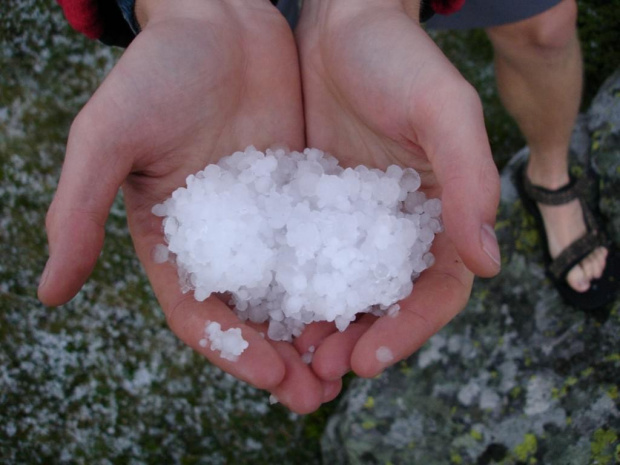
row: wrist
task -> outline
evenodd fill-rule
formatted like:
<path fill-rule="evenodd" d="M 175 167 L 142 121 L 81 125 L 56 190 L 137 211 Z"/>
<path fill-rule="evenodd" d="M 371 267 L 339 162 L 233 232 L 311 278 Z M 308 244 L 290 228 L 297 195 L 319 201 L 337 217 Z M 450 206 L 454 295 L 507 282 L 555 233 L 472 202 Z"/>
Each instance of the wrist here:
<path fill-rule="evenodd" d="M 217 2 L 201 0 L 136 0 L 135 5 L 135 15 L 137 22 L 143 30 L 150 21 L 174 17 L 178 18 L 182 17 L 194 19 L 209 18 L 212 12 L 218 9 L 214 3 L 218 3 L 225 9 L 229 7 L 231 12 L 241 12 L 241 10 L 248 10 L 267 9 L 276 11 L 269 0 L 226 0 L 221 2 Z"/>
<path fill-rule="evenodd" d="M 403 8 L 410 18 L 418 24 L 420 23 L 421 4 L 423 0 L 401 0 Z"/>
<path fill-rule="evenodd" d="M 136 0 L 134 10 L 136 19 L 141 28 L 144 28 L 153 14 L 153 13 L 161 4 L 163 0 Z"/>
<path fill-rule="evenodd" d="M 391 10 L 406 14 L 416 25 L 420 25 L 420 16 L 421 0 L 366 0 L 362 2 L 358 0 L 305 0 L 303 4 L 299 26 L 296 33 L 303 35 L 315 29 L 321 31 L 336 30 L 343 24 L 355 19 L 359 19 L 363 21 L 372 21 L 378 13 Z"/>

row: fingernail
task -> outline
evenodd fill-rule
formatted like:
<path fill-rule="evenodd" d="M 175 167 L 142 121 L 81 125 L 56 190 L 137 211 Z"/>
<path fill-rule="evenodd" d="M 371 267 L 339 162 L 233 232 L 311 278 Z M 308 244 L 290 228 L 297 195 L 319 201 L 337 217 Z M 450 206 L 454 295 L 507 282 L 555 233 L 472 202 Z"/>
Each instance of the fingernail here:
<path fill-rule="evenodd" d="M 485 252 L 492 260 L 498 267 L 501 267 L 501 262 L 499 245 L 497 239 L 495 232 L 492 226 L 488 224 L 484 224 L 481 229 L 481 239 L 482 247 Z"/>
<path fill-rule="evenodd" d="M 322 398 L 324 402 L 332 396 L 332 391 L 333 389 L 331 384 L 329 383 L 323 383 L 323 393 Z"/>
<path fill-rule="evenodd" d="M 43 287 L 48 277 L 49 273 L 50 266 L 49 265 L 49 258 L 48 261 L 47 261 L 43 271 L 41 277 L 38 288 L 40 288 L 39 289 Z"/>
<path fill-rule="evenodd" d="M 590 282 L 588 281 L 582 280 L 577 283 L 577 290 L 581 292 L 584 292 L 588 290 L 590 286 Z"/>

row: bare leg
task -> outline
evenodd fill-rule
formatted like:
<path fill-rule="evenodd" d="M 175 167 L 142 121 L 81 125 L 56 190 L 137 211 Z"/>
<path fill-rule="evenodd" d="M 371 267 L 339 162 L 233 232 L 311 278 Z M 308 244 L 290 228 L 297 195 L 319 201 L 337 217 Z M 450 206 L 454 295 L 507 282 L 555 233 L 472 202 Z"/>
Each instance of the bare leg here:
<path fill-rule="evenodd" d="M 577 5 L 574 0 L 564 0 L 553 8 L 535 17 L 515 23 L 487 29 L 487 33 L 494 47 L 496 73 L 499 92 L 506 109 L 514 117 L 530 148 L 530 157 L 527 174 L 532 183 L 551 189 L 556 189 L 568 183 L 568 153 L 570 138 L 580 104 L 582 84 L 582 65 L 580 47 L 576 30 Z M 545 224 L 551 256 L 555 257 L 572 242 L 586 233 L 580 204 L 576 201 L 560 206 L 539 205 Z M 577 291 L 587 291 L 592 279 L 600 277 L 604 269 L 607 252 L 606 248 L 598 248 L 570 271 L 566 281 Z"/>

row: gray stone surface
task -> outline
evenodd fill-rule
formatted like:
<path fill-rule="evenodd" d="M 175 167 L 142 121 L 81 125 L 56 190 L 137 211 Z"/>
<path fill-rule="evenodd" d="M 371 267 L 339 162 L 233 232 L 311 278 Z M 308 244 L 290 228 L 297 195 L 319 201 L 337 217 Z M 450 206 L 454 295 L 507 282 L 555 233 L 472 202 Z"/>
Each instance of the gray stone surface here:
<path fill-rule="evenodd" d="M 328 424 L 322 443 L 324 463 L 337 464 L 556 464 L 560 465 L 609 464 L 620 462 L 620 420 L 618 383 L 620 379 L 620 301 L 613 302 L 608 312 L 588 315 L 564 305 L 544 275 L 539 238 L 531 218 L 525 214 L 511 182 L 511 174 L 517 163 L 528 155 L 525 149 L 517 155 L 502 173 L 502 195 L 497 230 L 503 253 L 503 270 L 497 278 L 476 280 L 471 299 L 466 309 L 415 355 L 372 380 L 356 379 Z M 620 70 L 606 82 L 587 114 L 580 119 L 573 143 L 575 162 L 584 161 L 589 150 L 592 164 L 600 174 L 600 207 L 610 217 L 609 230 L 616 243 L 620 242 Z"/>

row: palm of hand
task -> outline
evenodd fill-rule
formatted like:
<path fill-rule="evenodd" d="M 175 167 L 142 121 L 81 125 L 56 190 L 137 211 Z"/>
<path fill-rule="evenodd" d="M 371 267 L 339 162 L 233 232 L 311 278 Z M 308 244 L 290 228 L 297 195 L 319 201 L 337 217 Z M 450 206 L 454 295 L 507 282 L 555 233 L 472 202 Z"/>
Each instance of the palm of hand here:
<path fill-rule="evenodd" d="M 437 237 L 433 248 L 436 264 L 423 274 L 410 297 L 401 302 L 401 311 L 397 318 L 361 318 L 343 333 L 327 328 L 307 331 L 297 344 L 304 346 L 323 340 L 313 360 L 314 372 L 326 379 L 333 379 L 351 369 L 363 376 L 374 376 L 387 366 L 411 354 L 465 306 L 473 281 L 472 271 L 488 275 L 498 271 L 470 240 L 479 237 L 480 216 L 467 204 L 463 189 L 473 182 L 465 176 L 484 182 L 482 189 L 487 191 L 478 208 L 487 216 L 494 215 L 498 194 L 497 174 L 490 155 L 477 96 L 420 28 L 398 7 L 381 7 L 350 15 L 306 16 L 313 20 L 302 20 L 297 32 L 300 51 L 308 144 L 329 151 L 347 165 L 363 164 L 384 169 L 391 164 L 412 167 L 421 172 L 425 193 L 442 197 L 447 232 Z M 377 359 L 378 348 L 388 348 L 394 359 Z M 470 157 L 464 150 L 480 151 Z M 309 24 L 318 17 L 325 22 Z"/>
<path fill-rule="evenodd" d="M 340 388 L 340 383 L 322 383 L 313 374 L 290 344 L 280 343 L 269 344 L 252 328 L 242 324 L 243 336 L 251 345 L 235 364 L 220 358 L 218 354 L 198 345 L 207 320 L 220 322 L 223 328 L 239 325 L 238 319 L 225 304 L 213 296 L 203 304 L 180 292 L 176 270 L 172 264 L 156 265 L 151 256 L 154 245 L 163 243 L 160 221 L 150 213 L 152 206 L 168 197 L 175 188 L 184 185 L 185 177 L 226 155 L 252 144 L 263 149 L 277 141 L 298 149 L 303 146 L 303 119 L 296 53 L 291 31 L 275 9 L 253 11 L 252 20 L 235 31 L 230 22 L 244 23 L 246 19 L 209 2 L 209 22 L 182 18 L 151 23 L 135 40 L 117 65 L 74 122 L 69 139 L 66 159 L 58 191 L 49 212 L 47 224 L 51 255 L 40 291 L 41 300 L 50 304 L 59 304 L 71 298 L 79 289 L 94 266 L 103 241 L 103 224 L 118 188 L 122 183 L 130 229 L 136 250 L 173 331 L 189 345 L 232 374 L 259 387 L 269 389 L 292 409 L 302 412 L 313 410 L 320 405 L 326 387 L 329 396 L 334 396 Z"/>
<path fill-rule="evenodd" d="M 425 33 L 404 12 L 397 9 L 377 12 L 368 11 L 353 18 L 333 20 L 322 27 L 308 28 L 302 21 L 298 32 L 304 88 L 307 135 L 309 145 L 317 144 L 334 153 L 346 164 L 363 164 L 384 169 L 391 164 L 414 167 L 419 172 L 431 175 L 433 167 L 425 129 L 433 127 L 432 118 L 440 120 L 439 109 L 449 96 L 442 92 L 441 87 L 466 87 L 466 83 Z M 424 184 L 427 190 L 436 185 L 435 177 L 427 177 Z"/>

